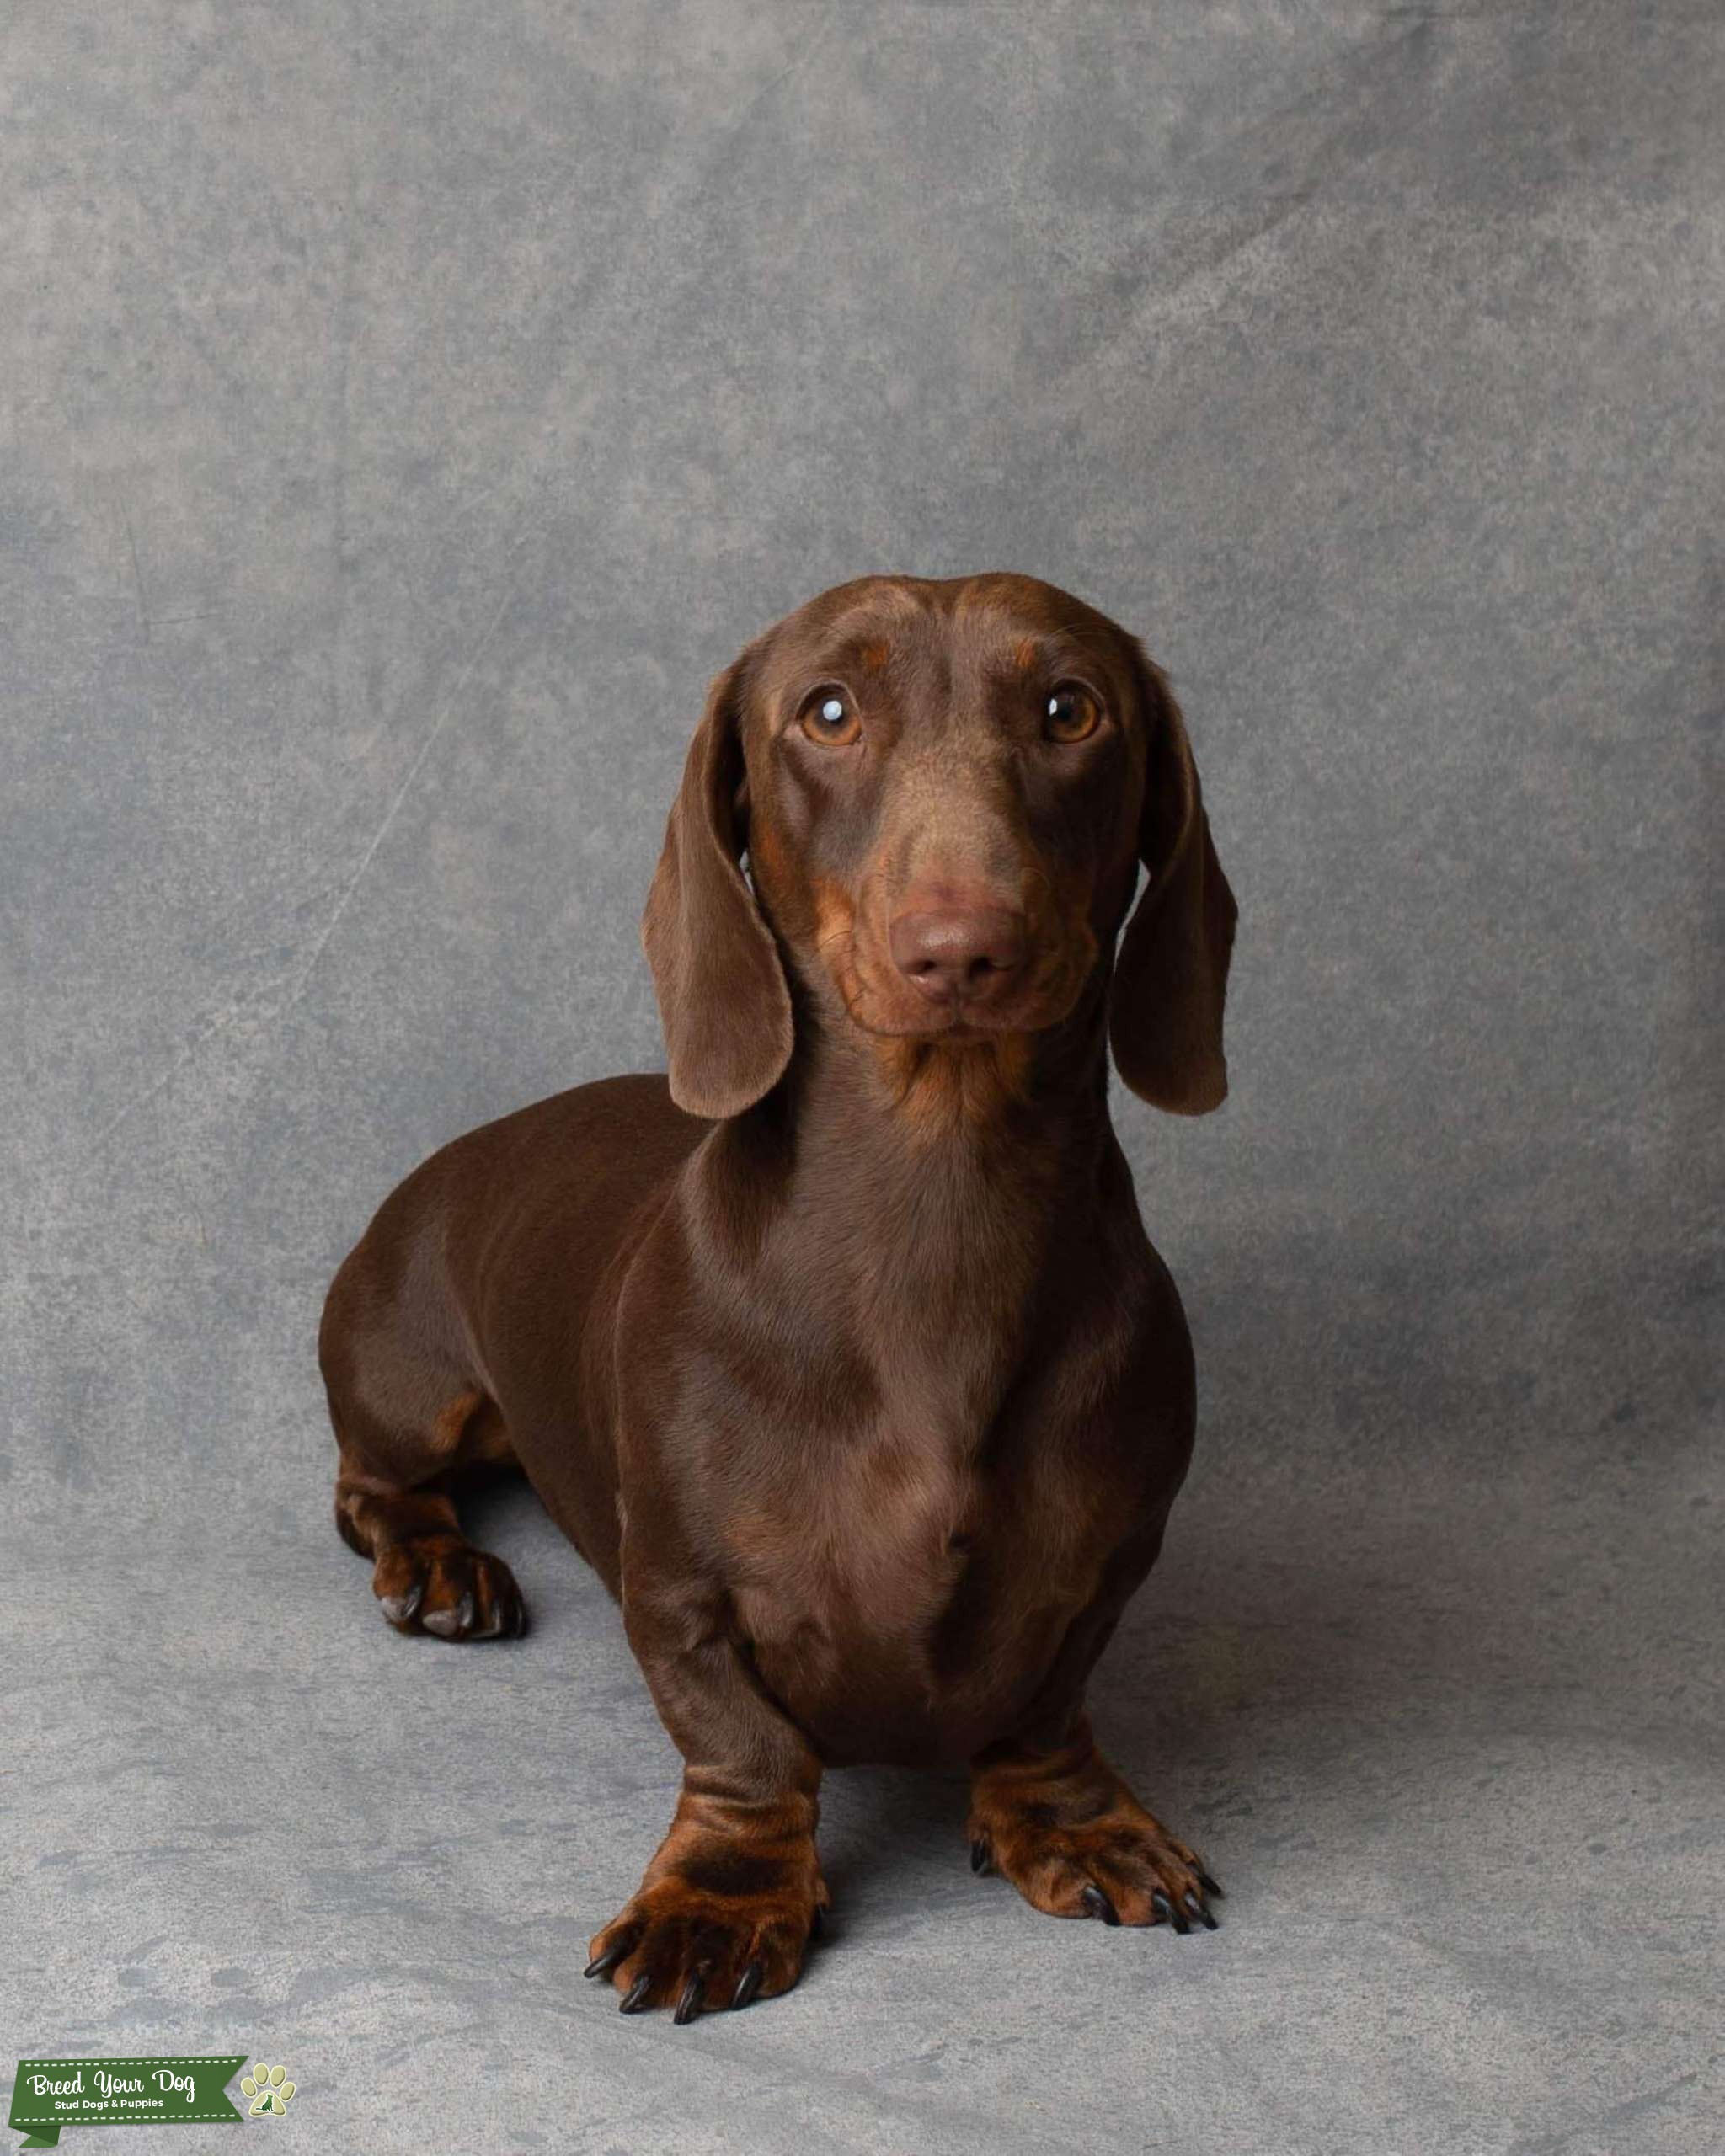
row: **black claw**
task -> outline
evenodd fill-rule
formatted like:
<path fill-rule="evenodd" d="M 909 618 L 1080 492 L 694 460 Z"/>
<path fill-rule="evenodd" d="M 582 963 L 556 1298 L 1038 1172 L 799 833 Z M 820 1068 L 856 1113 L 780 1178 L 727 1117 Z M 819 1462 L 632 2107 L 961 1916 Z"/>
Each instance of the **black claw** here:
<path fill-rule="evenodd" d="M 821 1935 L 825 1923 L 825 1913 L 823 1907 L 817 1903 L 814 1908 L 808 1935 L 810 1940 L 816 1939 Z"/>
<path fill-rule="evenodd" d="M 1201 1865 L 1196 1866 L 1196 1875 L 1204 1891 L 1208 1895 L 1215 1898 L 1225 1898 L 1224 1891 L 1215 1879 Z"/>
<path fill-rule="evenodd" d="M 699 2002 L 704 1979 L 697 1974 L 690 1977 L 679 2000 L 673 2019 L 676 2025 L 683 2025 L 695 2019 L 699 2010 Z"/>
<path fill-rule="evenodd" d="M 1088 1913 L 1108 1925 L 1117 1926 L 1120 1921 L 1110 1898 L 1094 1883 L 1086 1883 L 1081 1897 Z"/>
<path fill-rule="evenodd" d="M 988 1869 L 990 1861 L 989 1845 L 985 1839 L 978 1838 L 972 1841 L 970 1847 L 970 1865 L 974 1874 L 980 1874 Z"/>
<path fill-rule="evenodd" d="M 1197 1894 L 1188 1890 L 1183 1897 L 1183 1902 L 1191 1913 L 1207 1929 L 1214 1930 L 1218 1928 L 1216 1920 L 1205 1908 Z"/>
<path fill-rule="evenodd" d="M 590 1979 L 607 1973 L 617 1967 L 629 1951 L 626 1942 L 611 1945 L 593 1959 L 584 1971 L 585 1977 Z"/>
<path fill-rule="evenodd" d="M 752 2003 L 758 1993 L 764 1978 L 764 1965 L 758 1961 L 750 1962 L 741 1973 L 731 2002 L 732 2010 L 745 2008 Z"/>
<path fill-rule="evenodd" d="M 1190 1924 L 1180 1910 L 1176 1908 L 1165 1891 L 1159 1887 L 1152 1892 L 1151 1898 L 1152 1906 L 1180 1936 L 1190 1933 Z"/>
<path fill-rule="evenodd" d="M 644 1974 L 637 1978 L 620 2003 L 619 2011 L 625 2014 L 638 2012 L 651 1984 L 651 1977 Z"/>

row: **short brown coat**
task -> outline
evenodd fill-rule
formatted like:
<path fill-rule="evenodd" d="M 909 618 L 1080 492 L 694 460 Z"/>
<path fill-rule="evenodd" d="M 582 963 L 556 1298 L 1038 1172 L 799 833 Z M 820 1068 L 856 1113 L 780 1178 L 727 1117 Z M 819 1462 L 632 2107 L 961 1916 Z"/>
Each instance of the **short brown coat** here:
<path fill-rule="evenodd" d="M 1026 578 L 869 578 L 823 595 L 755 641 L 714 680 L 670 819 L 643 926 L 670 1047 L 670 1076 L 618 1077 L 540 1102 L 446 1145 L 389 1197 L 331 1288 L 320 1348 L 341 1458 L 337 1514 L 395 1623 L 461 1637 L 519 1625 L 521 1598 L 507 1568 L 460 1537 L 449 1477 L 474 1460 L 515 1460 L 621 1604 L 629 1639 L 686 1769 L 679 1814 L 634 1903 L 595 1940 L 595 1959 L 633 2005 L 714 2004 L 793 1982 L 825 1893 L 813 1848 L 816 1788 L 825 1767 L 862 1760 L 973 1764 L 973 1839 L 1041 1907 L 1153 1922 L 1206 1876 L 1094 1753 L 1081 1708 L 1087 1673 L 1156 1555 L 1193 1443 L 1194 1365 L 1178 1295 L 1146 1238 L 1107 1105 L 1108 1053 L 1132 1090 L 1176 1113 L 1214 1108 L 1226 1090 L 1220 1020 L 1236 907 L 1216 857 L 1180 711 L 1136 640 L 1079 600 Z M 928 893 L 953 904 L 980 892 L 1028 924 L 1028 956 L 985 1022 L 939 1026 L 890 955 L 892 921 Z M 1104 717 L 1083 743 L 1051 743 L 1039 713 L 1060 680 L 1076 680 Z M 857 739 L 829 749 L 803 723 L 813 694 L 855 707 Z"/>

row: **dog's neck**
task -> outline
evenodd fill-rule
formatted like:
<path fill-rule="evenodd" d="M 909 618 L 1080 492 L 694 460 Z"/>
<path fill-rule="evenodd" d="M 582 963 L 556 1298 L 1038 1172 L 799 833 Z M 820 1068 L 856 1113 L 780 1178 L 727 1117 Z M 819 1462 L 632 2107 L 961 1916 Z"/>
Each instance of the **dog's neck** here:
<path fill-rule="evenodd" d="M 1006 1369 L 1031 1302 L 1054 1272 L 1094 1245 L 1090 1225 L 1131 1188 L 1108 1117 L 1104 1002 L 1099 983 L 1066 1022 L 1046 1033 L 953 1046 L 882 1039 L 844 1022 L 801 1025 L 792 1067 L 769 1100 L 727 1126 L 717 1159 L 731 1212 L 725 1238 L 761 1296 L 791 1295 L 804 1314 L 868 1313 L 868 1333 L 909 1361 L 953 1359 L 997 1374 Z"/>
<path fill-rule="evenodd" d="M 1102 999 L 1093 996 L 1060 1027 L 1038 1035 L 1007 1034 L 958 1043 L 870 1035 L 844 1022 L 804 1028 L 786 1082 L 799 1162 L 814 1173 L 839 1162 L 849 1187 L 859 1191 L 872 1179 L 914 1203 L 923 1191 L 932 1205 L 943 1184 L 978 1179 L 1014 1208 L 1035 1207 L 1039 1188 L 1071 1198 L 1074 1155 L 1092 1155 L 1108 1132 Z"/>

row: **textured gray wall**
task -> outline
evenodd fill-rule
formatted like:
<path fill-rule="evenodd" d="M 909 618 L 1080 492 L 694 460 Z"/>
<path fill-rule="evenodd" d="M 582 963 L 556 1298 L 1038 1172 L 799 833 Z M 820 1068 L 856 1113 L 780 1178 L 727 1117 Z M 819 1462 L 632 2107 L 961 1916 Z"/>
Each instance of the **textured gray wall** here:
<path fill-rule="evenodd" d="M 30 1926 L 0 1977 L 14 2048 L 243 2046 L 288 2057 L 328 2145 L 416 2148 L 421 2101 L 455 2144 L 721 2148 L 1187 2148 L 1192 2100 L 1229 2149 L 1697 2149 L 1709 2045 L 1698 1961 L 1717 1897 L 1717 1401 L 1721 1000 L 1706 845 L 1721 824 L 1725 17 L 1716 3 L 779 5 L 718 0 L 61 1 L 0 11 L 0 698 L 5 1563 L 15 1625 L 9 1844 Z M 834 1785 L 852 1934 L 790 2003 L 694 2033 L 616 2022 L 572 1976 L 663 1824 L 671 1764 L 602 1599 L 521 1506 L 497 1516 L 542 1629 L 489 1660 L 390 1640 L 328 1520 L 330 1458 L 311 1343 L 327 1276 L 385 1189 L 437 1141 L 545 1091 L 663 1058 L 635 922 L 702 685 L 749 634 L 820 586 L 879 567 L 943 574 L 989 565 L 1066 584 L 1146 635 L 1186 704 L 1220 851 L 1242 903 L 1226 1113 L 1188 1126 L 1119 1103 L 1151 1227 L 1188 1293 L 1202 1363 L 1202 1465 L 1097 1700 L 1135 1773 L 1236 1884 L 1218 1941 L 1125 1940 L 1146 1972 L 1123 1998 L 1117 1948 L 972 1891 L 951 1804 L 889 1778 Z M 548 2126 L 524 2094 L 555 2061 L 577 2110 Z"/>

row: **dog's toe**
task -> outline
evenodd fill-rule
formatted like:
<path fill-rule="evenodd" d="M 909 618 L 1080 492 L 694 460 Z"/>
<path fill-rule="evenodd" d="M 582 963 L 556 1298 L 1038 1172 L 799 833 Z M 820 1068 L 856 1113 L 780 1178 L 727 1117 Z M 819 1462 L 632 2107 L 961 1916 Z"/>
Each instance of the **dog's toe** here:
<path fill-rule="evenodd" d="M 438 1535 L 390 1546 L 377 1558 L 372 1585 L 385 1619 L 398 1630 L 425 1633 L 452 1641 L 519 1636 L 526 1629 L 525 1605 L 511 1571 L 502 1560 L 456 1537 Z"/>

